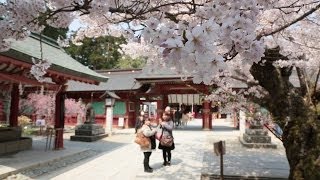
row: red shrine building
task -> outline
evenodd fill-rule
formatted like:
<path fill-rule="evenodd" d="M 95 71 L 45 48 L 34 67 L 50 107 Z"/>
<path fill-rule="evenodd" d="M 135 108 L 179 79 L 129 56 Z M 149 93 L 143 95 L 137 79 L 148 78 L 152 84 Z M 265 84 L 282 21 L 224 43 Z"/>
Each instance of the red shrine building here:
<path fill-rule="evenodd" d="M 170 106 L 172 110 L 182 109 L 187 109 L 194 117 L 202 119 L 202 125 L 203 129 L 212 129 L 212 120 L 219 111 L 218 107 L 213 106 L 213 103 L 205 100 L 205 96 L 209 95 L 211 89 L 215 87 L 202 84 L 194 84 L 191 77 L 183 80 L 181 75 L 176 74 L 169 70 L 162 70 L 151 73 L 145 72 L 140 69 L 128 69 L 124 70 L 104 70 L 96 71 L 100 74 L 109 77 L 109 80 L 98 85 L 87 84 L 69 80 L 67 90 L 67 98 L 77 99 L 81 98 L 84 103 L 92 103 L 96 116 L 96 122 L 105 126 L 106 120 L 105 99 L 108 93 L 112 93 L 118 97 L 115 102 L 113 110 L 113 127 L 122 128 L 130 128 L 134 127 L 139 110 L 144 110 L 152 118 L 156 118 L 161 115 L 166 106 Z M 75 115 L 66 115 L 65 125 L 75 125 L 77 121 Z M 234 127 L 237 128 L 238 124 L 238 120 L 234 118 Z"/>
<path fill-rule="evenodd" d="M 0 152 L 9 153 L 5 150 L 19 151 L 24 149 L 19 149 L 23 144 L 21 141 L 21 128 L 18 127 L 19 105 L 19 101 L 22 97 L 27 89 L 29 92 L 42 86 L 47 90 L 54 91 L 55 95 L 54 130 L 55 135 L 54 146 L 55 149 L 59 149 L 63 148 L 64 112 L 64 100 L 66 96 L 66 91 L 68 81 L 79 82 L 89 84 L 99 85 L 100 82 L 104 82 L 108 80 L 108 78 L 89 69 L 67 55 L 58 45 L 55 41 L 47 37 L 33 34 L 25 40 L 13 42 L 10 50 L 5 52 L 0 52 L 0 122 L 4 127 L 0 126 Z M 52 63 L 45 76 L 44 75 L 45 81 L 40 83 L 30 72 L 33 63 L 32 59 L 45 59 Z M 10 143 L 10 147 L 6 147 L 8 143 Z"/>

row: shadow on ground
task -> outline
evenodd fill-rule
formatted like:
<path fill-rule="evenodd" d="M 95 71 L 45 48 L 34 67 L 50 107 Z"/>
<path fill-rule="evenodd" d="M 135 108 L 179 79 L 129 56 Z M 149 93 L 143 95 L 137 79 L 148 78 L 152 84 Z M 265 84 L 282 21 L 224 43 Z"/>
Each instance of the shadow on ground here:
<path fill-rule="evenodd" d="M 72 141 L 68 140 L 69 136 L 67 133 L 67 139 L 64 139 L 64 149 L 59 151 L 51 150 L 46 150 L 46 137 L 42 136 L 35 136 L 33 142 L 32 149 L 25 151 L 18 152 L 18 153 L 0 157 L 0 177 L 4 178 L 11 175 L 20 173 L 28 175 L 32 171 L 33 171 L 29 177 L 34 178 L 53 171 L 63 170 L 63 172 L 67 171 L 88 162 L 93 160 L 98 157 L 102 155 L 113 151 L 130 143 L 133 136 L 132 134 L 125 133 L 114 137 L 113 136 L 105 138 L 101 140 L 93 142 L 82 142 Z M 34 172 L 36 171 L 41 171 L 36 169 L 41 169 L 42 172 Z M 64 162 L 67 160 L 69 162 Z"/>

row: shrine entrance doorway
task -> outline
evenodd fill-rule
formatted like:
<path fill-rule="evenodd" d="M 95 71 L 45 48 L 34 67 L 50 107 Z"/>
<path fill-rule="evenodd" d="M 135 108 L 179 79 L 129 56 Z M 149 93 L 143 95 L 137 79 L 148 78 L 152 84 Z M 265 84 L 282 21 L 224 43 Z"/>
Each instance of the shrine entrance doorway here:
<path fill-rule="evenodd" d="M 209 86 L 202 84 L 193 84 L 192 80 L 183 81 L 179 78 L 167 79 L 144 79 L 137 77 L 138 82 L 150 88 L 145 93 L 139 93 L 135 94 L 135 98 L 140 98 L 140 104 L 147 102 L 152 102 L 157 103 L 152 107 L 155 107 L 156 116 L 154 117 L 158 118 L 161 116 L 166 106 L 170 106 L 172 115 L 173 115 L 176 110 L 182 110 L 186 112 L 191 119 L 201 119 L 202 123 L 201 127 L 204 130 L 209 130 L 213 129 L 213 121 L 219 117 L 224 116 L 219 113 L 219 108 L 215 105 L 218 103 L 214 103 L 208 100 L 206 100 L 206 96 L 209 95 L 210 90 L 214 86 Z M 238 124 L 235 121 L 234 124 Z"/>

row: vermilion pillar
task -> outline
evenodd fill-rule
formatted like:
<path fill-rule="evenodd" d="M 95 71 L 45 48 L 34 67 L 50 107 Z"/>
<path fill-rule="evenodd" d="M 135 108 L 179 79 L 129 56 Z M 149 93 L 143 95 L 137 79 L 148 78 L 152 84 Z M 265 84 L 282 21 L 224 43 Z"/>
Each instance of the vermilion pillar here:
<path fill-rule="evenodd" d="M 135 106 L 135 103 L 131 104 L 133 103 L 129 101 L 126 101 L 126 111 L 124 119 L 124 123 L 123 126 L 124 124 L 123 128 L 127 128 L 129 127 L 130 112 L 130 107 L 128 106 Z M 118 128 L 122 128 L 123 127 L 120 127 Z"/>
<path fill-rule="evenodd" d="M 210 101 L 204 100 L 203 103 L 203 109 L 202 113 L 203 123 L 203 128 L 204 130 L 208 130 L 212 129 L 212 122 L 209 121 L 212 121 L 211 108 Z"/>
<path fill-rule="evenodd" d="M 64 92 L 61 92 L 61 91 L 56 94 L 55 107 L 55 144 L 54 148 L 55 150 L 59 150 L 64 148 L 63 139 L 64 120 Z"/>
<path fill-rule="evenodd" d="M 12 88 L 11 94 L 11 98 L 10 115 L 10 126 L 12 127 L 16 127 L 18 126 L 18 122 L 19 106 L 19 92 L 18 85 L 16 84 L 14 84 Z"/>
<path fill-rule="evenodd" d="M 164 110 L 166 107 L 166 105 L 167 107 L 169 103 L 168 96 L 169 95 L 165 94 L 163 96 L 163 104 L 162 109 Z"/>
<path fill-rule="evenodd" d="M 157 115 L 157 121 L 161 116 L 162 118 L 162 116 L 164 109 L 162 108 L 163 106 L 163 100 L 158 100 L 156 101 L 157 103 L 157 111 L 156 109 Z"/>

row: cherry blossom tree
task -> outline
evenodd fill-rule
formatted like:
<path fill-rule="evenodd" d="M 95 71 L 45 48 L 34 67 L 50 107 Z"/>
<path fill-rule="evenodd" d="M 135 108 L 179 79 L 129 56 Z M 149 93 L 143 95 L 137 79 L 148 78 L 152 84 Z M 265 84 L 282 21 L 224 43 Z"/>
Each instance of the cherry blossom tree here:
<path fill-rule="evenodd" d="M 41 93 L 32 93 L 28 94 L 27 101 L 23 101 L 25 102 L 24 105 L 30 107 L 32 107 L 34 113 L 39 116 L 45 116 L 46 118 L 47 124 L 53 125 L 54 123 L 55 102 L 55 93 L 51 92 L 46 94 L 39 92 Z"/>
<path fill-rule="evenodd" d="M 74 99 L 65 99 L 65 114 L 79 114 L 81 118 L 85 116 L 85 104 L 82 103 L 81 100 L 77 101 Z"/>
<path fill-rule="evenodd" d="M 219 0 L 95 0 L 75 0 L 71 1 L 57 0 L 35 0 L 31 1 L 19 0 L 8 0 L 0 5 L 0 31 L 0 49 L 4 51 L 9 49 L 11 40 L 22 40 L 27 37 L 30 31 L 40 33 L 46 24 L 55 27 L 68 27 L 75 17 L 86 25 L 78 31 L 76 38 L 72 39 L 75 44 L 85 37 L 95 37 L 103 35 L 122 35 L 129 39 L 128 44 L 123 47 L 129 55 L 148 57 L 147 69 L 152 72 L 160 67 L 169 67 L 186 76 L 193 76 L 194 83 L 216 84 L 230 95 L 235 96 L 239 95 L 247 98 L 251 94 L 252 100 L 267 108 L 271 113 L 274 120 L 284 129 L 283 138 L 287 156 L 290 166 L 290 179 L 319 179 L 320 143 L 318 112 L 317 107 L 319 98 L 318 83 L 320 68 L 318 57 L 320 48 L 319 41 L 319 15 L 320 1 L 314 0 L 239 0 L 235 1 Z M 248 86 L 248 91 L 233 92 L 231 83 L 232 79 L 244 83 Z M 293 85 L 290 78 L 294 71 L 297 75 L 298 87 Z"/>

